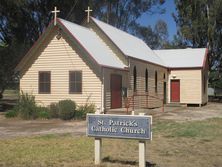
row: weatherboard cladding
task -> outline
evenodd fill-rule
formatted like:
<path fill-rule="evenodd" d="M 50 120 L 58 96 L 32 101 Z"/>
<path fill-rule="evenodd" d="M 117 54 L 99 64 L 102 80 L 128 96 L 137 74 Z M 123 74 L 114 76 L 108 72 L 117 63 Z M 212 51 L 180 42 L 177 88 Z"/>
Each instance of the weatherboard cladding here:
<path fill-rule="evenodd" d="M 67 40 L 66 36 L 62 34 L 62 37 L 58 40 L 56 37 L 56 30 L 54 32 L 50 34 L 32 58 L 33 60 L 31 64 L 26 64 L 30 67 L 24 72 L 24 74 L 20 80 L 20 90 L 28 93 L 34 95 L 36 100 L 38 104 L 46 106 L 54 102 L 58 102 L 59 100 L 70 99 L 74 100 L 78 105 L 84 104 L 88 102 L 100 106 L 101 100 L 101 82 L 100 77 L 93 71 L 98 66 L 89 66 L 88 59 L 84 59 L 79 53 L 77 49 L 72 45 L 71 41 Z M 81 70 L 82 74 L 82 82 L 83 80 L 82 88 L 83 92 L 76 94 L 69 94 L 69 71 L 77 71 Z M 38 94 L 38 75 L 39 71 L 51 71 L 51 94 Z"/>

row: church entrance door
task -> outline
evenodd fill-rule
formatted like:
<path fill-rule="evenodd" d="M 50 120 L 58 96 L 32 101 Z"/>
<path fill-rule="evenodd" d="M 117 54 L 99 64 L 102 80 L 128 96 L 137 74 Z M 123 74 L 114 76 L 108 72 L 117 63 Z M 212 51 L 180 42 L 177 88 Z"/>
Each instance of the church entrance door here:
<path fill-rule="evenodd" d="M 121 75 L 113 74 L 111 76 L 111 81 L 110 85 L 111 89 L 111 107 L 112 109 L 117 108 L 121 108 L 122 106 L 122 97 L 121 93 L 122 83 L 122 77 Z"/>

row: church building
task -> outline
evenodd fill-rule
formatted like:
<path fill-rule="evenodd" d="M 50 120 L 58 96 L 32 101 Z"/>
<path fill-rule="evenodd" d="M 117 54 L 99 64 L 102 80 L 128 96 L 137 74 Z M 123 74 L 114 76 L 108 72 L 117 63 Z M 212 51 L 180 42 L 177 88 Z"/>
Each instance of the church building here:
<path fill-rule="evenodd" d="M 93 17 L 88 17 L 88 20 L 79 25 L 57 17 L 56 20 L 51 22 L 45 31 L 19 63 L 16 68 L 20 76 L 20 90 L 28 93 L 34 95 L 38 104 L 45 106 L 49 105 L 60 100 L 69 99 L 74 101 L 78 104 L 93 103 L 103 111 L 116 108 L 123 108 L 127 106 L 133 108 L 153 108 L 160 107 L 165 103 L 191 104 L 202 105 L 208 102 L 207 90 L 208 80 L 207 48 L 187 49 L 155 50 L 150 49 L 145 42 L 138 38 L 99 20 Z"/>

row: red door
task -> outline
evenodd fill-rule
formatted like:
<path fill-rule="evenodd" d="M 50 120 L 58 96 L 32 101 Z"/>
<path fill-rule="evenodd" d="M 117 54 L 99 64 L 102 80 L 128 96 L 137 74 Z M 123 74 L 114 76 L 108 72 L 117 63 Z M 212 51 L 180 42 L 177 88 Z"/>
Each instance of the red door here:
<path fill-rule="evenodd" d="M 180 80 L 171 80 L 171 102 L 180 102 Z"/>
<path fill-rule="evenodd" d="M 112 109 L 117 108 L 121 108 L 122 106 L 122 98 L 121 94 L 122 82 L 122 76 L 120 75 L 116 75 L 112 74 L 111 77 L 111 84 L 110 82 L 111 88 L 111 107 Z"/>

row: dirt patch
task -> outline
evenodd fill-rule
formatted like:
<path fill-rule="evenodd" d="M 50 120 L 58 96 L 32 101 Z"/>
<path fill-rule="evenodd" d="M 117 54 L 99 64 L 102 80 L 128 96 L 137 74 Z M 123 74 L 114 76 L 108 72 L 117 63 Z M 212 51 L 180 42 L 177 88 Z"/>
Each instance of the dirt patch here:
<path fill-rule="evenodd" d="M 84 121 L 63 121 L 58 119 L 46 120 L 31 120 L 11 119 L 6 119 L 2 113 L 0 116 L 0 138 L 8 138 L 20 136 L 30 136 L 34 135 L 51 134 L 59 134 L 70 133 L 73 135 L 85 135 L 86 127 L 86 122 Z"/>
<path fill-rule="evenodd" d="M 192 121 L 203 120 L 211 118 L 222 118 L 222 103 L 208 103 L 208 105 L 201 107 L 166 107 L 164 108 L 164 112 L 159 108 L 160 109 L 156 109 L 145 111 L 143 111 L 147 114 L 153 115 L 154 118 L 161 119 L 173 120 L 179 122 L 188 121 Z"/>

